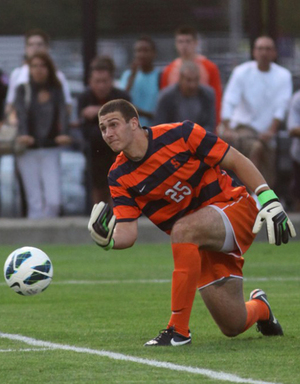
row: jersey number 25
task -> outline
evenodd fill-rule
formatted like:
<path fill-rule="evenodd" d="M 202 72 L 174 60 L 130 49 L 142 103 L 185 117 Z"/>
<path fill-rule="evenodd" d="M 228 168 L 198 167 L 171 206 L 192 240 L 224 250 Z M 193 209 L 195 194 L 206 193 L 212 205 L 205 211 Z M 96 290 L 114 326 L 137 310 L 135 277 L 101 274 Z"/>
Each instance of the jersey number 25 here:
<path fill-rule="evenodd" d="M 168 189 L 165 193 L 166 196 L 171 196 L 169 197 L 177 203 L 178 203 L 184 199 L 185 197 L 186 196 L 191 194 L 191 190 L 189 187 L 182 185 L 182 184 L 179 180 L 172 188 Z"/>

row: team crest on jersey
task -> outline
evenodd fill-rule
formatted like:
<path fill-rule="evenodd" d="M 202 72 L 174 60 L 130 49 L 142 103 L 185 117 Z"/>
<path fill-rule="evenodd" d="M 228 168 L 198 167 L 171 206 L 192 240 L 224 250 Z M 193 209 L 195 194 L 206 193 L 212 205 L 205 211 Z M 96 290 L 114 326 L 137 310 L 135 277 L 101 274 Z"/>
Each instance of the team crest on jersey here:
<path fill-rule="evenodd" d="M 178 169 L 181 165 L 179 161 L 177 160 L 175 159 L 177 158 L 173 158 L 171 159 L 171 163 L 174 167 L 174 168 Z"/>

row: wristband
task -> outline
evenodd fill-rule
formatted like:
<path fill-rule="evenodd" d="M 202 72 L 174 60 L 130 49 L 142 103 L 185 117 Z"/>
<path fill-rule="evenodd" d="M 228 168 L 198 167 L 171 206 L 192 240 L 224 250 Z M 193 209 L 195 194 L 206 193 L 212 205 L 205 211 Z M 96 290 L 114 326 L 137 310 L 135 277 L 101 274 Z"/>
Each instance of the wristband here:
<path fill-rule="evenodd" d="M 263 206 L 263 205 L 271 200 L 279 200 L 277 196 L 276 195 L 273 190 L 272 190 L 263 191 L 263 192 L 257 196 L 258 200 L 261 206 Z"/>
<path fill-rule="evenodd" d="M 255 190 L 254 192 L 257 196 L 259 190 L 266 187 L 269 187 L 268 184 L 263 184 L 259 185 Z"/>
<path fill-rule="evenodd" d="M 112 238 L 107 246 L 103 247 L 103 249 L 107 251 L 112 249 L 114 247 L 114 243 L 115 243 L 113 238 Z"/>

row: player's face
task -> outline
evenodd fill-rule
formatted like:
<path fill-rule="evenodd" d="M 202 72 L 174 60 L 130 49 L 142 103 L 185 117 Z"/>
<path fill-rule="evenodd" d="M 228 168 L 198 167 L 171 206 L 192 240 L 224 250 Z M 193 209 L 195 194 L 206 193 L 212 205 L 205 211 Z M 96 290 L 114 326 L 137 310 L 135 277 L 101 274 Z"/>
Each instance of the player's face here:
<path fill-rule="evenodd" d="M 134 47 L 134 51 L 135 59 L 137 62 L 141 67 L 146 66 L 152 63 L 154 59 L 155 55 L 155 51 L 154 50 L 148 42 L 146 41 L 141 40 L 136 42 Z"/>
<path fill-rule="evenodd" d="M 256 40 L 253 51 L 253 55 L 254 59 L 259 63 L 257 64 L 267 65 L 271 63 L 276 57 L 276 51 L 274 43 L 272 39 L 265 37 L 263 37 Z"/>
<path fill-rule="evenodd" d="M 197 44 L 197 42 L 192 35 L 177 35 L 175 39 L 175 42 L 176 48 L 178 52 L 181 57 L 189 57 L 193 56 L 196 52 Z"/>
<path fill-rule="evenodd" d="M 105 70 L 94 70 L 91 74 L 89 80 L 89 85 L 94 95 L 100 100 L 106 99 L 113 87 L 113 79 L 109 71 Z"/>
<path fill-rule="evenodd" d="M 132 143 L 133 138 L 132 131 L 132 125 L 131 120 L 127 123 L 124 118 L 120 112 L 113 112 L 100 117 L 99 121 L 99 125 L 102 136 L 104 140 L 111 149 L 115 152 L 125 151 Z"/>
<path fill-rule="evenodd" d="M 199 73 L 198 71 L 190 70 L 185 70 L 180 76 L 179 82 L 179 86 L 181 91 L 184 96 L 189 97 L 196 95 L 197 93 L 198 88 L 199 84 Z"/>
<path fill-rule="evenodd" d="M 34 82 L 41 84 L 46 82 L 48 78 L 49 74 L 49 71 L 47 66 L 45 62 L 41 59 L 37 57 L 31 61 L 30 66 L 30 75 Z"/>
<path fill-rule="evenodd" d="M 48 47 L 47 45 L 41 36 L 37 35 L 36 36 L 32 36 L 28 38 L 25 49 L 26 57 L 29 58 L 34 54 L 41 51 L 43 52 L 47 52 L 48 51 Z"/>

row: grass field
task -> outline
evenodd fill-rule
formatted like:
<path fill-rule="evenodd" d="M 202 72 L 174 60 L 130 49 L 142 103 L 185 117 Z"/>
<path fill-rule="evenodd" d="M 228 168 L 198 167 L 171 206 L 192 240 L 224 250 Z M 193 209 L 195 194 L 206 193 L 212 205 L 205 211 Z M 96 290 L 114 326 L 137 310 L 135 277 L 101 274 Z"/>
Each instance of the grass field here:
<path fill-rule="evenodd" d="M 19 296 L 8 288 L 2 276 L 0 287 L 0 384 L 21 383 L 177 383 L 250 383 L 254 384 L 271 383 L 300 384 L 300 242 L 295 242 L 279 247 L 256 242 L 246 256 L 244 292 L 247 299 L 252 288 L 261 288 L 266 291 L 275 314 L 284 328 L 285 337 L 267 338 L 256 332 L 255 326 L 237 338 L 229 339 L 222 335 L 212 320 L 199 295 L 196 296 L 190 324 L 193 340 L 192 345 L 183 347 L 145 348 L 143 343 L 156 336 L 159 330 L 165 328 L 170 314 L 170 298 L 171 278 L 173 263 L 169 245 L 137 245 L 130 250 L 104 252 L 95 245 L 69 246 L 46 245 L 41 247 L 50 257 L 54 266 L 54 279 L 48 289 L 40 295 L 29 297 Z M 8 255 L 15 247 L 1 246 L 0 261 L 2 266 Z M 21 335 L 30 338 L 22 340 Z"/>

